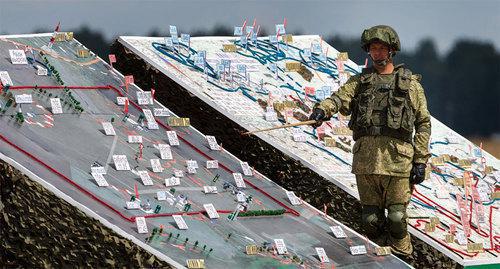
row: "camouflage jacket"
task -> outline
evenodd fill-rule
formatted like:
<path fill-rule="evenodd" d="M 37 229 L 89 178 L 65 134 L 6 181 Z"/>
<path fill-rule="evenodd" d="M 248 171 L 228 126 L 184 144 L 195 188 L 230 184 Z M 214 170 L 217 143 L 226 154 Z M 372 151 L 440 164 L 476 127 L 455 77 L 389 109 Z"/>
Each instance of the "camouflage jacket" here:
<path fill-rule="evenodd" d="M 413 144 L 391 137 L 379 135 L 380 136 L 363 136 L 357 139 L 353 148 L 353 154 L 352 173 L 357 174 L 377 174 L 404 177 L 408 177 L 413 163 L 426 163 L 431 155 L 428 148 L 431 131 L 430 113 L 428 111 L 424 90 L 419 82 L 420 76 L 412 74 L 410 88 L 408 91 L 415 117 L 415 132 L 413 136 Z M 345 116 L 350 115 L 353 109 L 353 104 L 352 100 L 358 91 L 360 84 L 360 75 L 355 75 L 350 78 L 338 91 L 333 93 L 331 97 L 324 100 L 316 106 L 325 111 L 327 118 L 338 112 Z"/>

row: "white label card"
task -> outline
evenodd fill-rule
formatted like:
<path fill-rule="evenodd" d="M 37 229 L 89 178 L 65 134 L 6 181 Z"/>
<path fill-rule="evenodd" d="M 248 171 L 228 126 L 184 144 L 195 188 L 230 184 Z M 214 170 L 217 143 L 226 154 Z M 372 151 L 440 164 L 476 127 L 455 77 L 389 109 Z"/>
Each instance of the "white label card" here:
<path fill-rule="evenodd" d="M 26 56 L 24 51 L 15 49 L 16 50 L 9 50 L 9 52 L 12 64 L 28 64 Z"/>
<path fill-rule="evenodd" d="M 241 173 L 233 173 L 233 177 L 235 181 L 237 187 L 240 188 L 246 188 L 246 185 L 244 181 Z"/>
<path fill-rule="evenodd" d="M 196 160 L 186 160 L 186 165 L 188 168 L 191 167 L 196 169 L 199 168 L 199 167 Z"/>
<path fill-rule="evenodd" d="M 293 193 L 295 192 L 290 191 L 286 191 L 286 194 L 290 201 L 292 205 L 300 205 L 302 203 L 300 199 Z"/>
<path fill-rule="evenodd" d="M 63 112 L 61 103 L 59 98 L 50 98 L 51 108 L 53 114 L 62 114 Z"/>
<path fill-rule="evenodd" d="M 275 244 L 277 252 L 281 255 L 286 254 L 287 254 L 287 249 L 285 243 L 283 239 L 274 239 Z"/>
<path fill-rule="evenodd" d="M 138 171 L 138 173 L 144 185 L 149 186 L 154 185 L 152 180 L 150 176 L 147 171 Z"/>
<path fill-rule="evenodd" d="M 91 173 L 107 174 L 106 173 L 105 168 L 101 166 L 94 166 L 92 167 L 91 168 Z"/>
<path fill-rule="evenodd" d="M 204 193 L 207 194 L 214 194 L 218 193 L 217 187 L 215 186 L 203 186 L 204 190 Z"/>
<path fill-rule="evenodd" d="M 129 135 L 128 138 L 128 143 L 142 143 L 142 136 L 138 135 Z"/>
<path fill-rule="evenodd" d="M 163 117 L 170 116 L 170 115 L 169 111 L 165 108 L 154 108 L 153 112 L 154 116 L 159 117 Z"/>
<path fill-rule="evenodd" d="M 306 142 L 307 137 L 306 136 L 304 133 L 294 133 L 293 136 L 293 140 L 296 142 Z"/>
<path fill-rule="evenodd" d="M 146 221 L 144 217 L 136 217 L 136 222 L 138 233 L 148 233 L 148 231 Z"/>
<path fill-rule="evenodd" d="M 212 203 L 208 204 L 204 204 L 203 206 L 207 213 L 210 219 L 215 219 L 219 218 L 219 215 L 216 210 Z"/>
<path fill-rule="evenodd" d="M 317 247 L 315 249 L 319 258 L 322 263 L 329 263 L 329 259 L 324 249 L 325 248 Z"/>
<path fill-rule="evenodd" d="M 177 135 L 175 131 L 167 131 L 166 134 L 167 132 L 168 141 L 169 139 L 169 144 L 172 146 L 179 146 L 179 141 Z"/>
<path fill-rule="evenodd" d="M 125 105 L 125 103 L 128 98 L 127 97 L 123 97 L 119 96 L 117 98 L 117 104 L 120 105 Z"/>
<path fill-rule="evenodd" d="M 236 194 L 237 200 L 238 202 L 242 203 L 246 201 L 246 196 L 243 192 L 239 192 Z"/>
<path fill-rule="evenodd" d="M 8 72 L 6 71 L 0 71 L 0 79 L 2 83 L 4 86 L 8 85 L 12 86 L 13 84 Z"/>
<path fill-rule="evenodd" d="M 28 104 L 33 102 L 31 94 L 22 94 L 18 95 L 15 95 L 15 99 L 16 103 L 21 104 Z"/>
<path fill-rule="evenodd" d="M 167 199 L 166 192 L 164 191 L 158 191 L 157 194 L 157 198 L 159 201 L 163 201 Z"/>
<path fill-rule="evenodd" d="M 126 155 L 113 155 L 113 160 L 117 171 L 121 171 L 130 170 L 130 168 Z"/>
<path fill-rule="evenodd" d="M 363 245 L 360 245 L 356 246 L 352 246 L 350 247 L 350 251 L 352 255 L 359 255 L 366 254 L 367 252 L 366 247 Z"/>
<path fill-rule="evenodd" d="M 189 166 L 188 165 L 187 170 L 188 174 L 196 174 L 196 168 Z"/>
<path fill-rule="evenodd" d="M 218 160 L 207 160 L 206 163 L 206 168 L 209 169 L 218 169 L 219 167 Z"/>
<path fill-rule="evenodd" d="M 213 150 L 220 150 L 220 146 L 218 145 L 215 137 L 213 136 L 206 136 L 206 138 L 209 144 L 210 149 Z"/>
<path fill-rule="evenodd" d="M 342 228 L 343 227 L 337 226 L 330 226 L 330 230 L 332 230 L 333 235 L 337 238 L 346 238 L 347 236 Z"/>
<path fill-rule="evenodd" d="M 137 201 L 127 201 L 126 204 L 126 208 L 129 210 L 135 210 L 140 209 L 140 203 Z"/>
<path fill-rule="evenodd" d="M 48 70 L 45 68 L 39 65 L 36 65 L 37 73 L 38 76 L 47 76 L 48 74 Z"/>
<path fill-rule="evenodd" d="M 160 159 L 151 159 L 150 161 L 152 168 L 153 172 L 158 173 L 164 172 L 163 171 L 163 167 L 161 165 Z"/>
<path fill-rule="evenodd" d="M 136 95 L 137 95 L 138 104 L 141 105 L 152 105 L 153 103 L 153 101 L 152 96 L 150 91 L 137 91 Z"/>
<path fill-rule="evenodd" d="M 109 122 L 102 122 L 102 125 L 105 132 L 105 135 L 110 136 L 115 136 L 116 134 L 115 129 L 114 131 L 113 125 Z"/>
<path fill-rule="evenodd" d="M 177 225 L 179 229 L 183 230 L 187 230 L 188 228 L 187 224 L 186 223 L 181 215 L 172 215 L 173 218 Z"/>
<path fill-rule="evenodd" d="M 170 146 L 166 144 L 158 144 L 158 147 L 160 151 L 161 159 L 165 160 L 169 160 L 173 159 L 172 152 Z"/>
<path fill-rule="evenodd" d="M 184 172 L 181 170 L 175 170 L 174 172 L 174 176 L 178 178 L 180 178 L 184 177 Z"/>
<path fill-rule="evenodd" d="M 330 226 L 330 228 L 336 238 L 346 238 L 347 236 L 341 227 L 342 226 Z"/>
<path fill-rule="evenodd" d="M 165 183 L 166 187 L 168 187 L 180 185 L 180 178 L 176 177 L 170 177 L 172 178 L 167 178 L 165 179 Z"/>
<path fill-rule="evenodd" d="M 253 173 L 247 162 L 241 162 L 241 166 L 243 171 L 243 174 L 246 176 L 253 176 Z"/>
<path fill-rule="evenodd" d="M 109 186 L 108 182 L 105 179 L 103 175 L 104 174 L 96 173 L 92 173 L 92 175 L 96 182 L 99 187 L 105 187 Z"/>

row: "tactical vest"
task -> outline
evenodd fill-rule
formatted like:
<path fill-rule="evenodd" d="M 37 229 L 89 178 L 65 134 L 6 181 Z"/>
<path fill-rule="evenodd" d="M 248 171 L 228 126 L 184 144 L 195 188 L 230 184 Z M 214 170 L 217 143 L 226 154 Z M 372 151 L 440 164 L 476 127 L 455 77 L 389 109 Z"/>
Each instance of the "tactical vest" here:
<path fill-rule="evenodd" d="M 411 71 L 398 66 L 395 70 L 393 77 L 389 83 L 384 83 L 375 79 L 377 75 L 373 68 L 365 68 L 360 76 L 360 84 L 351 102 L 352 113 L 348 127 L 353 131 L 353 139 L 356 140 L 360 137 L 367 136 L 387 136 L 402 140 L 411 143 L 414 129 L 415 113 L 409 96 L 409 92 L 411 81 Z"/>

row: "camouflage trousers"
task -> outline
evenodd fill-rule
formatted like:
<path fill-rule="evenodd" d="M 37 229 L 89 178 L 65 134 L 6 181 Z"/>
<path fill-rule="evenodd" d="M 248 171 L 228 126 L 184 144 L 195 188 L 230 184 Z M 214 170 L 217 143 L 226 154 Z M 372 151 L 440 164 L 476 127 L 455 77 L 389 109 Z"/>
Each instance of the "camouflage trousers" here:
<path fill-rule="evenodd" d="M 395 177 L 384 175 L 356 175 L 357 185 L 361 203 L 363 207 L 362 214 L 363 224 L 368 235 L 373 240 L 380 245 L 390 245 L 394 253 L 405 255 L 410 255 L 413 249 L 407 229 L 407 224 L 408 218 L 406 212 L 406 208 L 410 200 L 411 194 L 409 179 L 405 177 Z"/>

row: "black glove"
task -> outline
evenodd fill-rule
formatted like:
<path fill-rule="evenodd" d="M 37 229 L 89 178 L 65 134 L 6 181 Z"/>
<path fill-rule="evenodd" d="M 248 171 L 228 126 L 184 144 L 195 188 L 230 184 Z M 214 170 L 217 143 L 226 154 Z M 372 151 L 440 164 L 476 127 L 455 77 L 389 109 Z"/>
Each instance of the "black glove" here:
<path fill-rule="evenodd" d="M 422 183 L 425 179 L 425 176 L 426 164 L 420 163 L 414 163 L 411 171 L 410 174 L 409 182 L 414 185 Z"/>
<path fill-rule="evenodd" d="M 311 125 L 313 126 L 311 127 L 316 128 L 320 126 L 321 126 L 326 117 L 325 111 L 323 109 L 319 108 L 314 108 L 312 113 L 310 114 L 309 119 L 310 120 L 314 120 L 317 122 Z"/>

